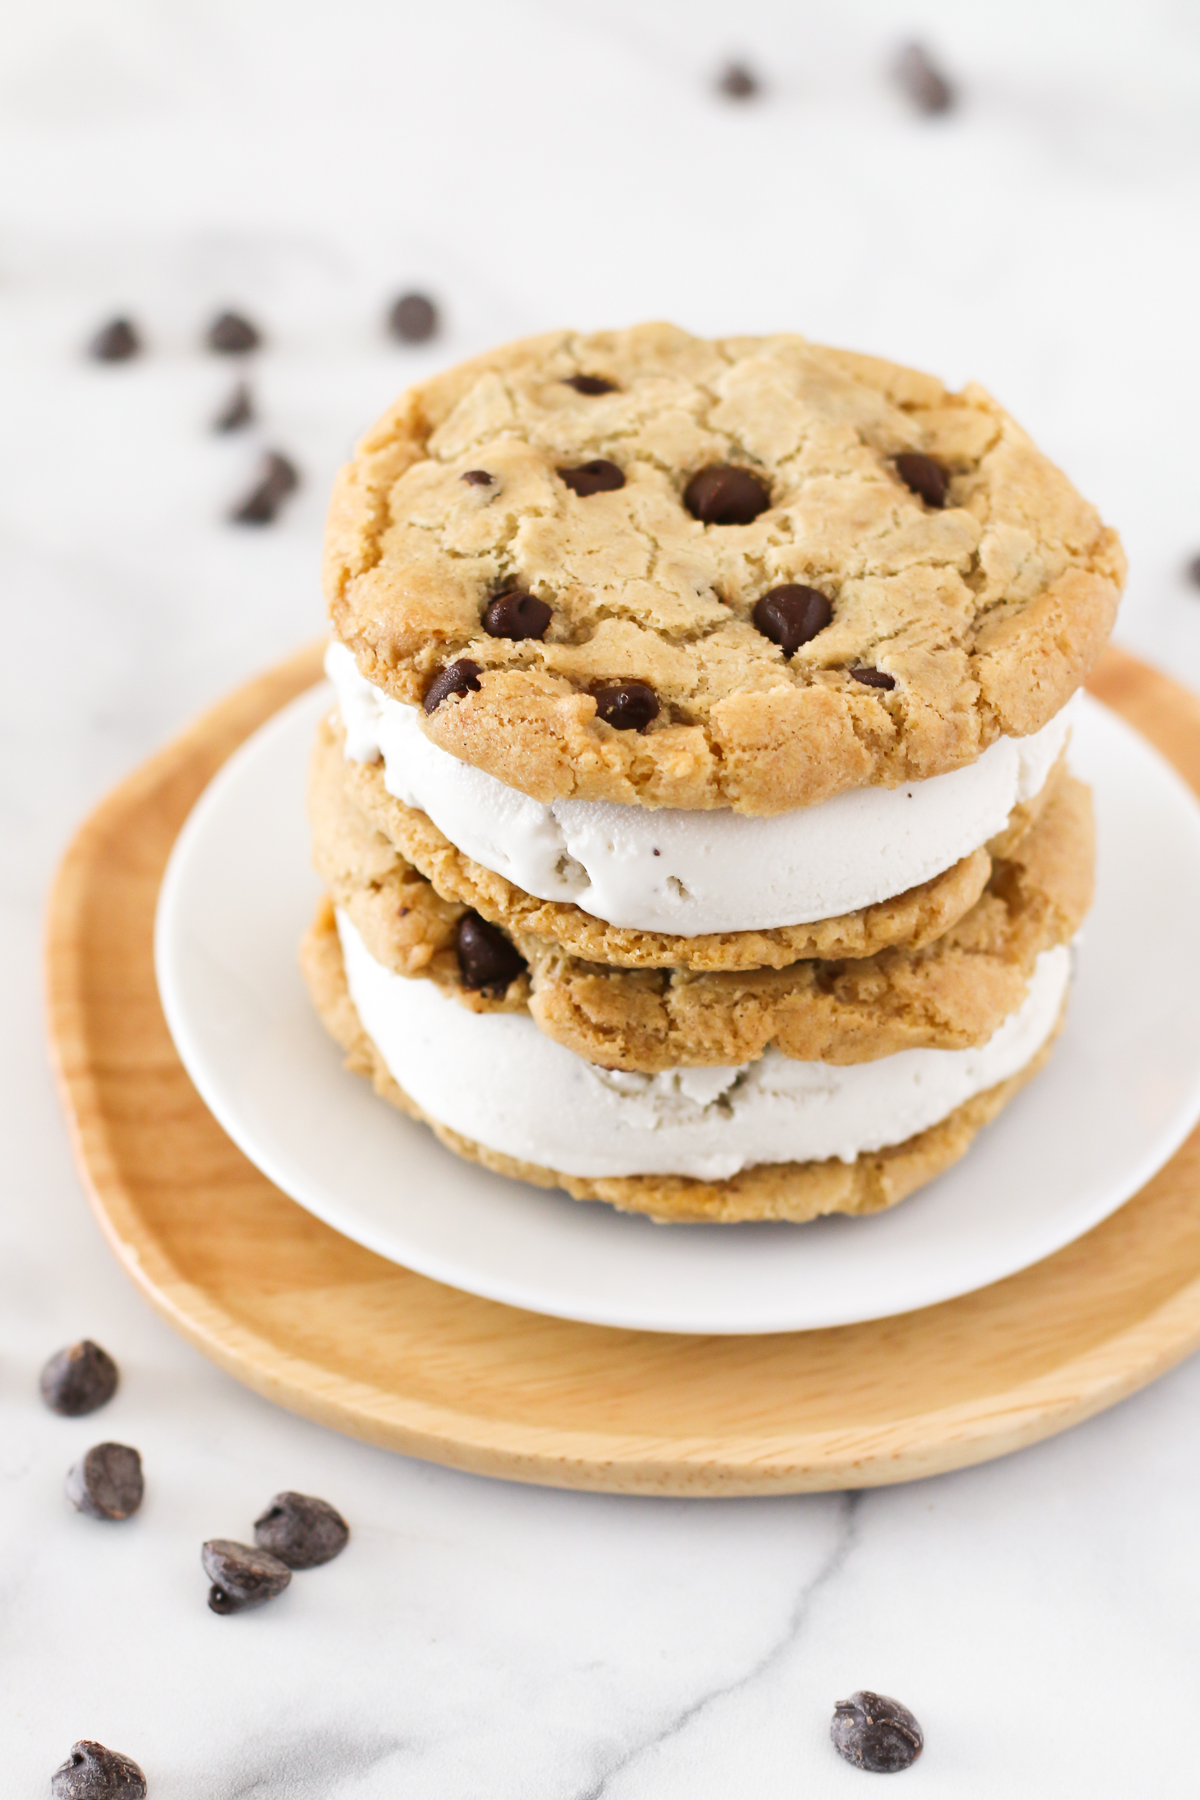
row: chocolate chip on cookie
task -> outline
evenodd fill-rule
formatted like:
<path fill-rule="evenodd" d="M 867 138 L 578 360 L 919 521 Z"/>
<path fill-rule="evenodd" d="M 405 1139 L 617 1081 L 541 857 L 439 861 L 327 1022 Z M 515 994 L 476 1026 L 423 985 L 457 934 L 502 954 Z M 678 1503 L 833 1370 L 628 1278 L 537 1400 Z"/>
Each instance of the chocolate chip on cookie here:
<path fill-rule="evenodd" d="M 618 391 L 615 383 L 603 377 L 585 374 L 577 374 L 564 378 L 563 384 L 572 388 L 581 395 L 590 396 L 597 396 L 608 393 Z"/>
<path fill-rule="evenodd" d="M 894 466 L 903 483 L 930 507 L 937 509 L 944 508 L 949 494 L 949 477 L 942 465 L 929 455 L 917 452 L 905 452 L 894 458 Z"/>
<path fill-rule="evenodd" d="M 141 1458 L 137 1450 L 129 1446 L 109 1442 L 93 1446 L 69 1471 L 64 1485 L 67 1497 L 76 1510 L 95 1518 L 107 1520 L 124 1520 L 137 1511 L 144 1497 L 144 1481 Z"/>
<path fill-rule="evenodd" d="M 503 990 L 527 968 L 526 961 L 501 929 L 472 911 L 464 914 L 458 922 L 456 934 L 456 951 L 462 985 L 469 990 L 493 989 Z"/>
<path fill-rule="evenodd" d="M 395 301 L 388 313 L 388 328 L 391 335 L 401 342 L 410 343 L 424 342 L 435 336 L 439 323 L 437 308 L 427 296 L 414 292 L 402 296 Z"/>
<path fill-rule="evenodd" d="M 650 685 L 636 679 L 617 682 L 597 683 L 591 690 L 596 703 L 597 716 L 617 730 L 643 730 L 659 713 L 658 696 Z"/>
<path fill-rule="evenodd" d="M 898 1701 L 868 1690 L 859 1690 L 844 1701 L 836 1703 L 829 1733 L 835 1748 L 847 1763 L 869 1772 L 898 1772 L 911 1766 L 922 1752 L 924 1742 L 922 1730 L 914 1715 Z"/>
<path fill-rule="evenodd" d="M 431 715 L 444 700 L 453 695 L 462 695 L 480 690 L 480 667 L 471 659 L 462 658 L 443 667 L 435 676 L 424 696 L 422 704 L 426 714 Z"/>
<path fill-rule="evenodd" d="M 246 354 L 258 348 L 262 340 L 258 328 L 244 316 L 232 311 L 225 311 L 212 321 L 206 333 L 205 342 L 208 349 L 218 354 L 235 355 Z"/>
<path fill-rule="evenodd" d="M 460 479 L 469 485 L 476 486 L 489 486 L 494 484 L 495 477 L 485 470 L 479 469 L 472 469 L 463 473 Z"/>
<path fill-rule="evenodd" d="M 75 1743 L 67 1759 L 51 1776 L 51 1793 L 54 1800 L 145 1800 L 147 1785 L 143 1771 L 132 1759 L 95 1741 L 82 1740 Z"/>
<path fill-rule="evenodd" d="M 956 96 L 952 85 L 935 63 L 926 48 L 918 43 L 910 43 L 904 47 L 896 59 L 894 70 L 896 80 L 916 109 L 930 115 L 941 114 L 953 108 Z"/>
<path fill-rule="evenodd" d="M 491 637 L 518 641 L 543 639 L 552 617 L 552 609 L 548 603 L 526 592 L 516 589 L 499 594 L 485 608 L 482 618 L 484 629 Z"/>
<path fill-rule="evenodd" d="M 138 355 L 142 348 L 141 338 L 134 324 L 128 318 L 120 317 L 114 319 L 98 330 L 88 345 L 88 354 L 93 360 L 112 362 L 129 360 Z"/>
<path fill-rule="evenodd" d="M 801 584 L 784 584 L 770 590 L 755 603 L 752 615 L 753 623 L 760 633 L 781 647 L 785 656 L 790 658 L 798 648 L 812 639 L 830 623 L 833 610 L 829 599 L 817 589 Z"/>
<path fill-rule="evenodd" d="M 855 667 L 848 671 L 852 678 L 864 685 L 886 690 L 894 689 L 896 685 L 895 677 L 884 671 L 869 667 Z"/>
<path fill-rule="evenodd" d="M 702 523 L 720 525 L 741 525 L 750 523 L 771 505 L 769 489 L 763 479 L 751 470 L 734 465 L 718 464 L 700 470 L 691 476 L 685 488 L 683 498 L 686 509 Z"/>
<path fill-rule="evenodd" d="M 598 458 L 579 466 L 559 468 L 557 472 L 566 485 L 578 495 L 584 497 L 600 492 L 615 491 L 625 487 L 625 475 L 618 465 L 606 459 Z"/>

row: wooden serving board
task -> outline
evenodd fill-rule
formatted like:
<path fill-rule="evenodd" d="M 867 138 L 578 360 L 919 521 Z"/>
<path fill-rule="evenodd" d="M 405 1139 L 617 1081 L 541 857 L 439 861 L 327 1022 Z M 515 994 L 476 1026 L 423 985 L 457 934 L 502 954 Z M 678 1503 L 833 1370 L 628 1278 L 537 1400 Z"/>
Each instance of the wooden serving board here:
<path fill-rule="evenodd" d="M 158 1002 L 152 963 L 153 916 L 162 871 L 179 827 L 210 777 L 245 736 L 320 676 L 320 646 L 312 646 L 228 698 L 119 787 L 84 825 L 65 856 L 51 900 L 48 955 L 50 1026 L 56 1066 L 82 1176 L 105 1234 L 137 1287 L 184 1336 L 253 1389 L 304 1415 L 384 1446 L 465 1469 L 543 1484 L 627 1493 L 726 1496 L 894 1483 L 990 1458 L 1061 1430 L 1131 1393 L 1200 1345 L 1200 1129 L 1149 1185 L 1104 1224 L 1041 1264 L 984 1290 L 922 1311 L 852 1327 L 755 1337 L 685 1337 L 591 1327 L 535 1315 L 464 1294 L 384 1261 L 318 1222 L 271 1184 L 232 1144 L 203 1105 L 177 1057 Z M 1110 649 L 1090 687 L 1156 744 L 1200 793 L 1200 702 L 1151 668 Z"/>

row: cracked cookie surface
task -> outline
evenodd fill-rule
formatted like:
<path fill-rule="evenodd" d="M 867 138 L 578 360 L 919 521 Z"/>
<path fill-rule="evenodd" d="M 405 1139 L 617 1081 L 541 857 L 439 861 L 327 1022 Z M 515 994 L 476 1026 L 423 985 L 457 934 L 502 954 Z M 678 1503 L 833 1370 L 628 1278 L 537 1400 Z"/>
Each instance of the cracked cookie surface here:
<path fill-rule="evenodd" d="M 1094 834 L 1089 791 L 1061 768 L 1054 772 L 1040 817 L 1005 857 L 994 858 L 987 886 L 973 907 L 924 949 L 890 949 L 862 959 L 797 961 L 781 969 L 702 973 L 678 969 L 620 969 L 576 957 L 551 940 L 517 930 L 509 934 L 527 967 L 499 992 L 464 986 L 456 952 L 457 928 L 467 908 L 442 898 L 367 820 L 342 790 L 339 804 L 314 809 L 314 866 L 378 963 L 402 976 L 431 979 L 473 1011 L 529 1012 L 543 1033 L 586 1060 L 609 1068 L 651 1073 L 679 1067 L 734 1066 L 755 1060 L 770 1047 L 799 1060 L 849 1065 L 919 1048 L 961 1049 L 984 1043 L 1023 1002 L 1038 954 L 1073 939 L 1092 901 Z"/>
<path fill-rule="evenodd" d="M 1052 1051 L 1053 1039 L 1016 1075 L 964 1103 L 936 1125 L 898 1145 L 862 1155 L 849 1164 L 836 1159 L 818 1162 L 762 1164 L 720 1181 L 664 1175 L 580 1178 L 500 1154 L 451 1130 L 424 1113 L 395 1082 L 374 1043 L 365 1032 L 348 991 L 332 905 L 324 901 L 304 941 L 300 961 L 313 1002 L 325 1027 L 345 1053 L 347 1067 L 371 1080 L 378 1094 L 413 1119 L 426 1123 L 449 1150 L 498 1173 L 545 1188 L 562 1187 L 575 1199 L 604 1201 L 618 1210 L 644 1214 L 662 1223 L 727 1223 L 774 1220 L 803 1222 L 834 1212 L 861 1216 L 893 1206 L 962 1158 L 977 1134 L 1044 1065 Z"/>
<path fill-rule="evenodd" d="M 504 347 L 408 391 L 365 438 L 335 486 L 326 539 L 325 584 L 333 627 L 366 678 L 405 703 L 421 704 L 452 664 L 465 665 L 421 727 L 441 747 L 543 801 L 569 797 L 772 815 L 855 787 L 919 780 L 969 762 L 1001 734 L 1028 735 L 1049 721 L 1086 677 L 1111 629 L 1125 566 L 1116 536 L 1002 409 L 976 385 L 952 394 L 934 377 L 788 335 L 704 342 L 665 324 L 588 337 L 561 331 Z M 746 523 L 706 523 L 684 504 L 694 476 L 719 464 L 751 472 L 770 503 Z M 754 624 L 756 604 L 779 586 L 800 586 L 828 600 L 830 620 L 790 654 Z M 932 505 L 901 478 L 896 458 L 930 455 L 949 479 L 944 506 Z M 614 711 L 606 698 L 619 683 L 649 687 L 658 710 Z M 529 594 L 538 606 L 495 606 L 504 593 Z M 583 393 L 571 381 L 583 374 L 605 391 Z"/>

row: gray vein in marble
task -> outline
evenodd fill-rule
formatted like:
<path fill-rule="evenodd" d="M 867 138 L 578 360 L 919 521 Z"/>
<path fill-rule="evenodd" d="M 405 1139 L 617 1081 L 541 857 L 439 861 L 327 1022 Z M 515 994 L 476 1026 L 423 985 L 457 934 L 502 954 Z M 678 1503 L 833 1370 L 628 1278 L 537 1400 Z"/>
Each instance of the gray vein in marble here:
<path fill-rule="evenodd" d="M 356 1737 L 334 1727 L 310 1730 L 300 1735 L 255 1742 L 253 1767 L 240 1757 L 237 1768 L 224 1776 L 215 1776 L 207 1790 L 214 1800 L 328 1800 L 353 1782 L 359 1782 L 379 1765 L 413 1748 L 412 1744 L 397 1736 Z"/>
<path fill-rule="evenodd" d="M 841 1572 L 858 1539 L 862 1491 L 848 1491 L 840 1497 L 840 1527 L 834 1544 L 816 1571 L 800 1589 L 781 1633 L 749 1670 L 703 1693 L 671 1717 L 667 1722 L 622 1752 L 592 1784 L 576 1793 L 574 1800 L 603 1800 L 616 1780 L 653 1751 L 678 1736 L 718 1702 L 743 1691 L 787 1656 L 802 1636 L 820 1592 Z"/>

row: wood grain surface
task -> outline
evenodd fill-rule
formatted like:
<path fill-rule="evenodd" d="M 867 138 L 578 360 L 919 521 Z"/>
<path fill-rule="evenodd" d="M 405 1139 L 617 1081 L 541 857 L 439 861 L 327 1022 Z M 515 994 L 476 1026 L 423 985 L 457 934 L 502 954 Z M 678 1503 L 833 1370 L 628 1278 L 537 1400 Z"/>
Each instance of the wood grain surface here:
<path fill-rule="evenodd" d="M 255 1390 L 308 1417 L 384 1446 L 465 1469 L 543 1484 L 640 1494 L 725 1496 L 863 1486 L 906 1480 L 993 1457 L 1072 1425 L 1144 1385 L 1200 1344 L 1200 1129 L 1140 1194 L 1100 1227 L 1034 1268 L 966 1297 L 907 1315 L 845 1328 L 755 1337 L 687 1337 L 596 1328 L 530 1314 L 464 1294 L 382 1260 L 313 1219 L 252 1167 L 206 1111 L 177 1058 L 159 1005 L 152 965 L 153 918 L 160 878 L 175 836 L 197 796 L 230 752 L 274 711 L 319 678 L 321 645 L 313 645 L 228 698 L 119 787 L 81 828 L 62 863 L 50 904 L 48 955 L 51 1047 L 82 1177 L 113 1251 L 153 1306 L 203 1352 Z M 1200 702 L 1151 668 L 1111 649 L 1089 687 L 1155 743 L 1200 793 Z"/>

